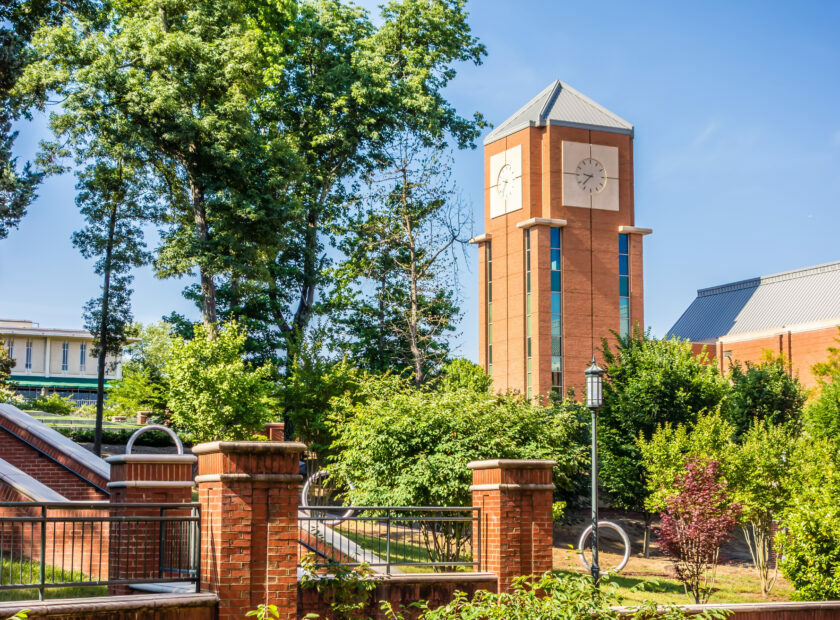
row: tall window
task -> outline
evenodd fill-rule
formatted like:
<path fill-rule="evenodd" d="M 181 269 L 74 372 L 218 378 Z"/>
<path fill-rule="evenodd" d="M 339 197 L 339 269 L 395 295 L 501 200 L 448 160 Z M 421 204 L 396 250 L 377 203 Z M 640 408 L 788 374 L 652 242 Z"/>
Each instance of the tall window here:
<path fill-rule="evenodd" d="M 79 360 L 80 367 L 80 371 L 83 372 L 86 370 L 87 345 L 87 344 L 82 342 L 80 345 L 80 362 Z"/>
<path fill-rule="evenodd" d="M 626 234 L 619 234 L 619 315 L 620 319 L 619 332 L 622 337 L 630 334 L 630 310 L 629 287 L 629 236 Z"/>
<path fill-rule="evenodd" d="M 487 372 L 492 378 L 492 366 L 493 362 L 492 353 L 492 265 L 492 249 L 491 242 L 488 241 L 485 245 L 486 259 L 486 276 L 487 298 L 486 302 L 487 306 Z"/>
<path fill-rule="evenodd" d="M 32 341 L 29 339 L 27 339 L 25 345 L 25 370 L 31 370 L 32 366 Z"/>
<path fill-rule="evenodd" d="M 14 359 L 14 339 L 9 339 L 7 342 L 7 349 L 9 358 Z"/>
<path fill-rule="evenodd" d="M 68 371 L 69 363 L 69 343 L 63 341 L 62 346 L 61 369 L 62 373 Z"/>
<path fill-rule="evenodd" d="M 532 319 L 531 296 L 531 256 L 530 229 L 525 229 L 524 233 L 525 255 L 525 344 L 526 370 L 526 397 L 531 399 L 532 393 Z"/>
<path fill-rule="evenodd" d="M 552 390 L 562 394 L 563 387 L 562 318 L 561 258 L 561 228 L 550 228 L 550 267 L 551 295 L 551 378 Z"/>

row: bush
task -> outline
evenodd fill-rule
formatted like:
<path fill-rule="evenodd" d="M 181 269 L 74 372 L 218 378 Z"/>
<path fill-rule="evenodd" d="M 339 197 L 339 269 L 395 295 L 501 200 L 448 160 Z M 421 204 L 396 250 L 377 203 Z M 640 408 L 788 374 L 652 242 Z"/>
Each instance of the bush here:
<path fill-rule="evenodd" d="M 53 392 L 47 397 L 41 396 L 34 398 L 27 399 L 26 403 L 26 407 L 32 410 L 63 415 L 70 415 L 79 406 L 69 397 L 62 397 L 57 393 Z"/>
<path fill-rule="evenodd" d="M 172 412 L 172 421 L 178 427 L 186 430 L 198 441 L 229 440 L 248 439 L 266 423 L 277 418 L 278 402 L 274 395 L 275 387 L 271 379 L 274 371 L 269 364 L 255 369 L 242 360 L 246 335 L 236 322 L 218 327 L 217 334 L 212 334 L 208 328 L 202 325 L 195 326 L 195 336 L 190 342 L 176 337 L 171 348 L 171 356 L 165 367 L 169 388 L 168 405 Z"/>
<path fill-rule="evenodd" d="M 137 438 L 135 445 L 160 447 L 173 445 L 172 438 L 167 434 L 160 431 L 152 430 L 144 433 Z M 78 443 L 94 442 L 94 428 L 81 428 L 53 427 L 56 431 Z M 125 445 L 136 429 L 114 429 L 103 428 L 102 440 L 103 444 Z M 179 437 L 185 445 L 194 443 L 191 437 L 179 433 Z"/>
<path fill-rule="evenodd" d="M 527 619 L 554 620 L 578 618 L 595 618 L 607 620 L 644 620 L 651 619 L 674 620 L 692 617 L 703 619 L 724 618 L 732 612 L 716 609 L 704 610 L 698 614 L 690 614 L 679 607 L 659 607 L 656 603 L 648 602 L 639 607 L 619 610 L 610 607 L 621 603 L 615 587 L 609 583 L 609 577 L 603 577 L 600 581 L 601 588 L 595 588 L 591 577 L 582 575 L 565 575 L 549 571 L 539 578 L 521 577 L 514 581 L 510 592 L 498 594 L 480 590 L 470 599 L 464 592 L 456 592 L 452 602 L 432 610 L 427 602 L 422 601 L 415 605 L 420 609 L 418 620 L 458 620 L 469 619 L 498 620 Z M 401 610 L 394 610 L 390 602 L 382 602 L 381 606 L 389 620 L 401 620 L 405 618 Z"/>

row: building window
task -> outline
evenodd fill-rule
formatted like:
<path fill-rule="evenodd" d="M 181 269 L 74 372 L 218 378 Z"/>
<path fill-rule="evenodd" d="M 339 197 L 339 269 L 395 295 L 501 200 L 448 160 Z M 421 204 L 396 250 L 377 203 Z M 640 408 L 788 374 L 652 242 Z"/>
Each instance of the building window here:
<path fill-rule="evenodd" d="M 87 347 L 87 343 L 80 343 L 80 371 L 84 373 L 86 369 Z"/>
<path fill-rule="evenodd" d="M 526 397 L 530 399 L 532 396 L 532 308 L 531 303 L 532 299 L 531 294 L 531 254 L 530 229 L 524 230 L 525 260 L 525 345 L 526 371 Z"/>
<path fill-rule="evenodd" d="M 14 359 L 14 339 L 9 339 L 7 342 L 7 349 L 9 358 Z"/>
<path fill-rule="evenodd" d="M 630 314 L 629 279 L 629 236 L 626 234 L 619 234 L 619 316 L 620 320 L 619 331 L 621 338 L 630 334 L 631 319 Z"/>
<path fill-rule="evenodd" d="M 563 390 L 562 325 L 562 304 L 561 263 L 562 252 L 561 243 L 561 228 L 550 228 L 550 243 L 551 319 L 551 390 L 562 394 Z"/>
<path fill-rule="evenodd" d="M 487 241 L 485 245 L 486 259 L 486 291 L 487 333 L 487 372 L 492 378 L 492 366 L 493 362 L 492 351 L 492 258 L 492 247 L 491 242 Z"/>
<path fill-rule="evenodd" d="M 69 343 L 63 341 L 62 346 L 61 369 L 62 372 L 67 372 L 69 367 Z"/>
<path fill-rule="evenodd" d="M 25 345 L 25 370 L 29 371 L 32 367 L 32 341 L 29 339 L 27 339 Z"/>

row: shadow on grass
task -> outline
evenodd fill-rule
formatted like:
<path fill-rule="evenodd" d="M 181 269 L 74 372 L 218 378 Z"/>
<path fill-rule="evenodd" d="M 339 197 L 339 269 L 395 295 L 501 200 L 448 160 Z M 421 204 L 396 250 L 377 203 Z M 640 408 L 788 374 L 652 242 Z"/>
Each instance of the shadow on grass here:
<path fill-rule="evenodd" d="M 670 580 L 665 580 L 655 577 L 641 577 L 623 576 L 619 574 L 613 574 L 608 577 L 609 582 L 621 588 L 641 592 L 669 594 L 685 594 L 684 586 L 681 583 Z M 572 575 L 579 574 L 572 571 L 557 571 L 563 574 Z"/>

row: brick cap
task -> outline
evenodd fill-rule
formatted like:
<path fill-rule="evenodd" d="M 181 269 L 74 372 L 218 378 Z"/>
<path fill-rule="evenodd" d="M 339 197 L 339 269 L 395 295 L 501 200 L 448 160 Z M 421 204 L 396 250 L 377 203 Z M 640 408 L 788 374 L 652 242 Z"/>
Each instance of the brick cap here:
<path fill-rule="evenodd" d="M 533 218 L 516 223 L 517 228 L 526 229 L 539 225 L 546 225 L 552 227 L 565 227 L 567 224 L 567 220 L 561 219 L 537 218 Z"/>
<path fill-rule="evenodd" d="M 258 474 L 236 473 L 222 473 L 218 474 L 207 474 L 195 476 L 195 484 L 218 482 L 301 482 L 304 476 L 298 474 Z"/>
<path fill-rule="evenodd" d="M 31 617 L 50 615 L 85 617 L 93 612 L 118 611 L 135 611 L 192 607 L 214 607 L 218 605 L 218 595 L 211 593 L 204 592 L 188 594 L 142 594 L 88 598 L 59 599 L 46 601 L 39 600 L 6 602 L 0 603 L 0 617 L 5 617 L 16 613 L 22 609 L 28 609 Z"/>
<path fill-rule="evenodd" d="M 176 481 L 132 480 L 130 481 L 121 481 L 109 482 L 107 485 L 108 488 L 186 488 L 194 486 L 195 483 L 191 480 L 185 481 Z"/>
<path fill-rule="evenodd" d="M 254 441 L 215 441 L 217 442 L 202 443 L 193 447 L 192 452 L 197 455 L 217 453 L 241 453 L 264 454 L 282 454 L 287 453 L 302 452 L 308 448 L 304 443 L 296 442 Z"/>
<path fill-rule="evenodd" d="M 530 460 L 508 459 L 496 459 L 494 460 L 487 460 L 473 461 L 467 464 L 468 469 L 474 470 L 491 469 L 551 469 L 558 463 L 553 460 Z"/>
<path fill-rule="evenodd" d="M 527 484 L 505 483 L 492 483 L 488 484 L 470 485 L 470 491 L 512 490 L 526 491 L 549 490 L 553 491 L 555 487 L 554 483 L 538 484 Z"/>
<path fill-rule="evenodd" d="M 135 463 L 146 464 L 191 464 L 197 462 L 197 457 L 193 455 L 152 454 L 123 454 L 111 456 L 105 459 L 109 464 Z"/>

